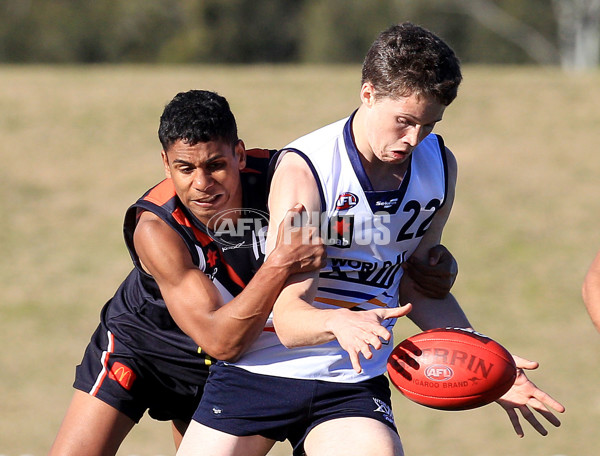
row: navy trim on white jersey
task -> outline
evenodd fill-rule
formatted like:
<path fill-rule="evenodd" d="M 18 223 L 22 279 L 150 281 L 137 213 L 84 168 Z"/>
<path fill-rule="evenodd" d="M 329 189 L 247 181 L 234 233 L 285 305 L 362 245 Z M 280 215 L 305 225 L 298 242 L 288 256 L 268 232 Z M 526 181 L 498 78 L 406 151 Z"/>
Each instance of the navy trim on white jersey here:
<path fill-rule="evenodd" d="M 398 202 L 402 201 L 409 185 L 412 167 L 412 154 L 408 159 L 408 166 L 404 176 L 398 188 L 393 190 L 379 191 L 374 190 L 372 185 L 361 162 L 359 153 L 354 142 L 352 134 L 352 123 L 356 110 L 348 119 L 343 128 L 343 136 L 349 159 L 351 163 L 357 178 L 369 202 L 372 212 L 378 212 L 380 208 L 377 203 L 383 201 L 390 201 L 394 200 Z M 398 204 L 385 207 L 388 212 L 395 214 L 398 209 Z"/>
<path fill-rule="evenodd" d="M 277 152 L 277 153 L 273 158 L 271 162 L 268 178 L 268 184 L 270 188 L 273 175 L 276 168 L 278 164 L 278 162 L 284 151 L 287 152 L 287 151 L 295 153 L 299 156 L 305 161 L 309 168 L 313 176 L 318 188 L 320 198 L 321 206 L 321 211 L 324 212 L 326 208 L 325 198 L 322 186 L 316 170 L 314 166 L 310 160 L 305 153 L 300 150 L 293 148 L 285 148 Z"/>

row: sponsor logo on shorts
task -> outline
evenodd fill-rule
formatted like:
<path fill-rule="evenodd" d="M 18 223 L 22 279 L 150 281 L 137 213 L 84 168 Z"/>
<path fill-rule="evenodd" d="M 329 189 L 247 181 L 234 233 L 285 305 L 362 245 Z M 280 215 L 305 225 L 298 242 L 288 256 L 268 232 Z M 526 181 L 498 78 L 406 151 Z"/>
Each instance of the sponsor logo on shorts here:
<path fill-rule="evenodd" d="M 114 362 L 109 372 L 109 378 L 118 382 L 121 386 L 127 390 L 130 390 L 136 378 L 136 374 L 134 373 L 132 369 L 119 362 Z"/>
<path fill-rule="evenodd" d="M 389 422 L 394 423 L 394 419 L 392 410 L 390 406 L 388 404 L 381 400 L 374 397 L 372 398 L 377 408 L 373 411 L 377 412 L 382 413 L 384 418 L 385 419 Z"/>

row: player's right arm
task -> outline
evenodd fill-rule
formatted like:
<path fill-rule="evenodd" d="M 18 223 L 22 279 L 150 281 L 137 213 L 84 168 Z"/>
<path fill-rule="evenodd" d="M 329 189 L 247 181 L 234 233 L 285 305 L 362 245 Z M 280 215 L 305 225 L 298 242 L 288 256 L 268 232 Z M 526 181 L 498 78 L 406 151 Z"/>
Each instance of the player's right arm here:
<path fill-rule="evenodd" d="M 226 304 L 213 282 L 193 262 L 187 247 L 178 234 L 156 215 L 147 211 L 142 213 L 134 234 L 134 245 L 143 267 L 156 281 L 169 311 L 177 325 L 196 342 L 205 352 L 218 359 L 229 360 L 237 358 L 260 334 L 271 311 L 275 299 L 289 276 L 295 273 L 322 267 L 325 250 L 321 243 L 303 245 L 293 232 L 292 242 L 277 242 L 273 254 L 268 258 L 242 292 Z M 299 212 L 302 208 L 294 208 L 290 213 Z"/>

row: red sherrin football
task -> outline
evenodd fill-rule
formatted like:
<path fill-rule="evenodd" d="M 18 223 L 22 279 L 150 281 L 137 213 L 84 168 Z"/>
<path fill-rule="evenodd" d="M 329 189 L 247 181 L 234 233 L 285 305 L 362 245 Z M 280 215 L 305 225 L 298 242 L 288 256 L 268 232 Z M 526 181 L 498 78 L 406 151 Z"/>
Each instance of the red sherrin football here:
<path fill-rule="evenodd" d="M 421 405 L 442 410 L 464 410 L 479 407 L 494 401 L 510 389 L 516 377 L 516 368 L 513 358 L 507 350 L 495 341 L 481 334 L 470 330 L 454 328 L 441 328 L 426 331 L 408 338 L 396 346 L 388 360 L 387 368 L 390 380 L 404 396 Z"/>

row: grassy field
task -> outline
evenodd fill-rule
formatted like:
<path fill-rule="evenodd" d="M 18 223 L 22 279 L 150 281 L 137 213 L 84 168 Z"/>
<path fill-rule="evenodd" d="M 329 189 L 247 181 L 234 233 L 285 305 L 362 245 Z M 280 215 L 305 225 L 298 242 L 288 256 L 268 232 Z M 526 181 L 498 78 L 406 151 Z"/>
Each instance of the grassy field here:
<path fill-rule="evenodd" d="M 163 106 L 175 93 L 193 88 L 215 89 L 229 99 L 247 146 L 280 147 L 293 138 L 346 115 L 358 104 L 359 67 L 0 67 L 0 127 L 2 168 L 0 182 L 0 329 L 0 455 L 43 455 L 49 448 L 72 393 L 71 385 L 75 367 L 97 322 L 99 310 L 131 267 L 120 233 L 125 208 L 162 176 L 156 129 Z M 557 70 L 495 67 L 467 67 L 459 98 L 448 110 L 438 130 L 459 159 L 457 200 L 444 240 L 459 260 L 460 274 L 454 291 L 476 327 L 506 345 L 513 352 L 540 362 L 541 368 L 530 377 L 567 406 L 562 427 L 541 438 L 528 427 L 525 439 L 517 439 L 501 407 L 493 405 L 469 412 L 438 412 L 421 407 L 395 395 L 395 415 L 407 455 L 546 456 L 585 456 L 598 454 L 600 413 L 600 337 L 589 322 L 579 295 L 582 278 L 600 243 L 600 74 L 564 74 Z M 174 454 L 168 425 L 144 418 L 123 445 L 121 455 L 153 456 Z M 398 323 L 395 335 L 399 340 L 417 331 L 409 321 Z M 274 456 L 290 454 L 285 443 L 272 450 Z"/>

